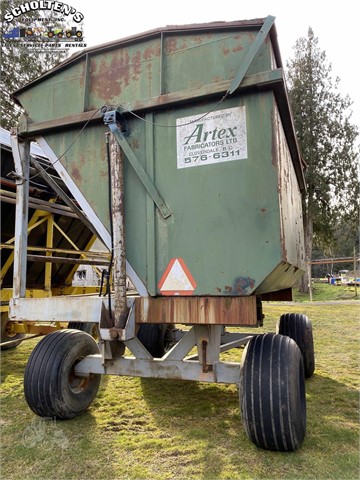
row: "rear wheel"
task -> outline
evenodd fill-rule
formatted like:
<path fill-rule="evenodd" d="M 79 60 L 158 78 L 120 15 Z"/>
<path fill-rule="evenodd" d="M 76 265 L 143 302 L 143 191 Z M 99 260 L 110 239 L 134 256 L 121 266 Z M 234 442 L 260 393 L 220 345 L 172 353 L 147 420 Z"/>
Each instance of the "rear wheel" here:
<path fill-rule="evenodd" d="M 95 341 L 89 334 L 76 330 L 60 330 L 52 333 L 43 338 L 36 346 L 29 358 L 24 375 L 24 391 L 26 400 L 30 408 L 39 416 L 61 419 L 68 419 L 80 415 L 87 409 L 94 399 L 99 387 L 101 375 L 91 374 L 87 377 L 80 377 L 75 374 L 75 365 L 88 355 L 98 353 L 99 349 Z"/>
<path fill-rule="evenodd" d="M 281 316 L 277 323 L 276 329 L 276 333 L 288 336 L 294 340 L 298 345 L 303 356 L 305 377 L 308 378 L 313 375 L 315 368 L 315 360 L 313 339 L 312 326 L 311 322 L 305 314 L 288 313 Z"/>
<path fill-rule="evenodd" d="M 278 451 L 294 451 L 300 446 L 305 436 L 306 428 L 306 409 L 305 382 L 302 356 L 300 350 L 295 341 L 286 336 L 274 334 L 255 335 L 245 347 L 241 368 L 240 387 L 240 404 L 245 431 L 252 442 L 256 445 L 266 449 Z"/>
<path fill-rule="evenodd" d="M 167 349 L 169 342 L 169 331 L 170 327 L 168 325 L 158 324 L 141 324 L 139 328 L 137 336 L 138 338 L 153 357 L 160 358 L 164 355 Z"/>
<path fill-rule="evenodd" d="M 7 350 L 15 348 L 21 344 L 22 340 L 25 336 L 25 334 L 17 333 L 19 334 L 12 334 L 8 326 L 9 319 L 8 318 L 8 313 L 6 312 L 2 312 L 1 315 L 1 343 L 6 342 L 13 342 L 13 343 L 6 345 L 1 346 L 1 350 Z"/>

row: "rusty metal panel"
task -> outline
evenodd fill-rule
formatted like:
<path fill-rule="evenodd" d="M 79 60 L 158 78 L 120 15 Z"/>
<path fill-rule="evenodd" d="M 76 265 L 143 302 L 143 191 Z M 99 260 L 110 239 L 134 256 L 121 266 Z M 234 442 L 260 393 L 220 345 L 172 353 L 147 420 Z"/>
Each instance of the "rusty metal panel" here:
<path fill-rule="evenodd" d="M 278 153 L 277 159 L 278 163 L 279 204 L 280 212 L 280 234 L 283 260 L 289 263 L 300 267 L 305 268 L 304 236 L 302 234 L 303 217 L 301 195 L 297 181 L 295 172 L 278 109 L 274 105 L 274 133 L 277 137 Z"/>
<path fill-rule="evenodd" d="M 247 297 L 170 297 L 146 298 L 140 297 L 135 299 L 135 314 L 137 323 L 171 323 L 213 325 L 221 324 L 224 325 L 233 325 L 256 326 L 256 299 L 254 295 Z"/>
<path fill-rule="evenodd" d="M 82 111 L 83 107 L 85 68 L 85 60 L 69 66 L 64 76 L 52 76 L 44 78 L 43 82 L 34 89 L 24 91 L 22 101 L 26 106 L 26 110 L 32 112 L 32 122 L 45 121 L 64 116 L 64 111 L 68 114 L 75 114 Z"/>

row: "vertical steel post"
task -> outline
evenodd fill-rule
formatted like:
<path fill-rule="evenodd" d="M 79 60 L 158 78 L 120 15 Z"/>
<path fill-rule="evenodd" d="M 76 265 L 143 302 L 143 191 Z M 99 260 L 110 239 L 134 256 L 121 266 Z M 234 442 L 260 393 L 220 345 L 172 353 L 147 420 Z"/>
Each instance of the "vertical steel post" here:
<path fill-rule="evenodd" d="M 124 187 L 123 164 L 123 155 L 115 136 L 111 132 L 109 141 L 110 153 L 111 186 L 112 194 L 112 208 L 113 240 L 113 268 L 114 304 L 115 328 L 124 329 L 127 317 L 126 292 L 126 268 L 125 245 L 125 231 L 124 208 Z"/>
<path fill-rule="evenodd" d="M 313 301 L 312 288 L 312 283 L 311 279 L 312 273 L 311 260 L 309 260 L 307 268 L 308 268 L 309 288 L 309 299 L 311 303 Z"/>
<path fill-rule="evenodd" d="M 51 213 L 48 217 L 47 221 L 46 242 L 46 247 L 49 248 L 53 248 L 53 241 L 54 221 L 54 217 Z M 46 292 L 51 292 L 52 265 L 52 263 L 50 262 L 46 262 L 45 265 L 45 272 L 44 287 Z M 47 256 L 51 257 L 52 253 L 48 251 L 47 250 L 46 255 Z"/>
<path fill-rule="evenodd" d="M 357 289 L 357 270 L 356 253 L 356 248 L 354 245 L 354 282 L 355 292 L 355 296 L 356 298 L 358 294 Z"/>
<path fill-rule="evenodd" d="M 16 183 L 16 202 L 15 225 L 14 260 L 13 270 L 14 268 L 13 279 L 13 298 L 24 298 L 26 294 L 26 278 L 27 256 L 27 242 L 29 191 L 30 152 L 30 140 L 23 143 L 18 142 L 17 132 L 11 131 L 11 143 L 15 168 L 15 172 L 14 176 Z"/>

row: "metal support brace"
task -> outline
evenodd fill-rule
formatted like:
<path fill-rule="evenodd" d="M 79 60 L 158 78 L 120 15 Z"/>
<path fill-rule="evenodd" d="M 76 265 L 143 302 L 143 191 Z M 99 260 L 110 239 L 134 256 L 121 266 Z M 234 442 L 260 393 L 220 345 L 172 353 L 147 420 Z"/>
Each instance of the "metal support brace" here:
<path fill-rule="evenodd" d="M 263 44 L 273 25 L 275 21 L 275 17 L 269 15 L 265 20 L 262 27 L 258 33 L 254 41 L 251 45 L 234 78 L 226 94 L 231 94 L 239 87 L 256 55 Z"/>
<path fill-rule="evenodd" d="M 114 315 L 115 319 L 114 324 L 115 329 L 122 329 L 125 327 L 128 311 L 126 301 L 126 268 L 125 245 L 125 229 L 124 206 L 124 189 L 123 166 L 123 156 L 118 144 L 113 134 L 110 134 L 109 143 L 111 180 L 112 204 L 112 212 L 111 210 L 112 220 L 113 252 L 113 271 L 114 303 Z"/>
<path fill-rule="evenodd" d="M 220 325 L 198 325 L 194 326 L 198 352 L 198 358 L 203 368 L 203 373 L 213 370 L 213 365 L 219 362 L 220 348 L 220 342 L 222 326 Z"/>
<path fill-rule="evenodd" d="M 53 248 L 53 244 L 54 222 L 54 216 L 50 214 L 47 218 L 46 233 L 46 247 L 50 249 Z M 51 291 L 52 279 L 52 262 L 45 262 L 45 268 L 44 289 L 49 295 Z M 45 254 L 46 258 L 52 258 L 52 252 L 48 251 Z"/>
<path fill-rule="evenodd" d="M 89 373 L 131 376 L 136 376 L 146 378 L 162 378 L 208 382 L 216 383 L 239 384 L 240 378 L 240 364 L 229 362 L 218 362 L 211 371 L 204 372 L 202 366 L 199 362 L 183 360 L 179 361 L 171 361 L 160 359 L 153 359 L 121 357 L 113 359 L 110 363 L 103 364 L 101 354 L 87 356 L 76 365 L 75 369 L 76 375 L 86 377 Z"/>
<path fill-rule="evenodd" d="M 27 240 L 28 217 L 29 189 L 30 155 L 30 141 L 28 140 L 23 143 L 19 143 L 16 131 L 11 133 L 11 143 L 15 167 L 16 195 L 15 232 L 14 266 L 13 281 L 13 298 L 24 298 L 26 294 L 26 284 Z"/>
<path fill-rule="evenodd" d="M 75 203 L 63 190 L 41 165 L 40 163 L 33 158 L 31 158 L 31 163 L 40 175 L 47 183 L 66 204 L 71 210 L 75 212 L 81 220 L 87 227 L 91 231 L 96 234 L 97 233 L 94 229 L 93 225 L 91 223 L 80 209 Z"/>
<path fill-rule="evenodd" d="M 134 153 L 126 140 L 125 135 L 128 131 L 123 131 L 118 127 L 117 122 L 122 118 L 121 114 L 116 110 L 104 112 L 104 123 L 109 126 L 110 130 L 114 135 L 124 153 L 150 196 L 157 206 L 163 217 L 165 219 L 171 216 L 171 212 L 167 206 L 156 188 Z"/>

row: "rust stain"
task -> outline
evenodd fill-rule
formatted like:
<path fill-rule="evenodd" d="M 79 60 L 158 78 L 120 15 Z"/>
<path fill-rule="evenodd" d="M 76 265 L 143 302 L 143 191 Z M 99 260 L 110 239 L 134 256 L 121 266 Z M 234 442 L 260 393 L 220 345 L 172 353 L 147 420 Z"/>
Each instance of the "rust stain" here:
<path fill-rule="evenodd" d="M 215 76 L 217 77 L 213 77 L 212 82 L 212 83 L 217 84 L 215 83 L 219 83 L 224 80 L 224 78 L 219 76 Z"/>
<path fill-rule="evenodd" d="M 286 260 L 287 258 L 287 251 L 285 237 L 283 234 L 284 228 L 282 225 L 280 236 L 281 250 L 283 255 L 283 259 Z M 283 223 L 283 218 L 282 221 L 281 219 L 282 223 Z"/>
<path fill-rule="evenodd" d="M 143 54 L 143 58 L 146 60 L 150 60 L 151 58 L 155 58 L 160 56 L 160 44 L 152 46 L 151 46 L 145 49 Z"/>
<path fill-rule="evenodd" d="M 141 51 L 138 51 L 134 53 L 131 59 L 132 66 L 132 70 L 133 72 L 131 78 L 134 81 L 138 80 L 141 72 Z"/>
<path fill-rule="evenodd" d="M 148 63 L 146 67 L 146 73 L 149 84 L 151 84 L 152 78 L 152 64 L 150 63 Z"/>
<path fill-rule="evenodd" d="M 274 110 L 271 115 L 272 131 L 272 139 L 271 150 L 272 164 L 276 169 L 278 165 L 279 154 L 280 156 L 279 148 L 280 150 L 280 145 L 278 145 L 278 135 L 277 135 L 279 127 L 277 120 L 276 112 Z"/>
<path fill-rule="evenodd" d="M 260 211 L 263 215 L 264 214 L 267 212 L 267 209 L 265 208 L 261 208 Z"/>
<path fill-rule="evenodd" d="M 121 95 L 123 88 L 128 86 L 131 82 L 135 82 L 139 80 L 141 73 L 142 53 L 139 49 L 130 56 L 127 48 L 125 48 L 112 53 L 108 62 L 103 59 L 98 62 L 91 69 L 92 76 L 91 81 L 91 91 L 97 95 L 101 99 L 105 100 L 106 102 L 113 101 Z"/>
<path fill-rule="evenodd" d="M 106 73 L 92 77 L 91 82 L 91 92 L 95 94 L 99 99 L 104 101 L 110 104 L 116 97 L 121 95 L 122 89 L 120 84 L 117 78 L 113 78 L 107 71 Z"/>
<path fill-rule="evenodd" d="M 232 52 L 235 53 L 243 50 L 244 49 L 242 45 L 240 44 L 238 45 L 237 45 L 232 48 Z"/>
<path fill-rule="evenodd" d="M 247 295 L 251 293 L 249 290 L 254 288 L 255 284 L 255 280 L 250 278 L 251 277 L 240 277 L 236 279 L 235 283 L 234 288 L 238 294 L 243 295 Z"/>
<path fill-rule="evenodd" d="M 199 45 L 203 43 L 203 36 L 199 35 L 193 37 L 194 43 L 198 44 Z"/>
<path fill-rule="evenodd" d="M 257 325 L 256 308 L 256 296 L 236 297 L 223 297 L 156 297 L 144 299 L 142 298 L 135 299 L 135 314 L 137 323 L 166 323 L 170 324 L 174 323 L 185 324 L 212 324 L 235 325 Z"/>
<path fill-rule="evenodd" d="M 90 63 L 90 67 L 89 72 L 91 75 L 94 74 L 105 71 L 107 69 L 107 65 L 105 59 L 105 57 L 100 57 L 100 60 L 92 61 Z"/>
<path fill-rule="evenodd" d="M 177 50 L 177 45 L 176 38 L 167 38 L 166 41 L 166 46 L 165 53 L 167 54 L 171 54 L 176 52 Z"/>
<path fill-rule="evenodd" d="M 72 177 L 75 181 L 80 183 L 82 181 L 82 177 L 80 172 L 78 168 L 76 167 L 75 166 L 72 170 L 71 175 Z"/>
<path fill-rule="evenodd" d="M 140 143 L 138 139 L 134 138 L 133 138 L 131 142 L 131 146 L 133 150 L 141 148 L 140 147 Z"/>
<path fill-rule="evenodd" d="M 230 53 L 230 49 L 226 47 L 224 47 L 223 50 L 223 54 L 224 56 L 228 56 Z"/>

